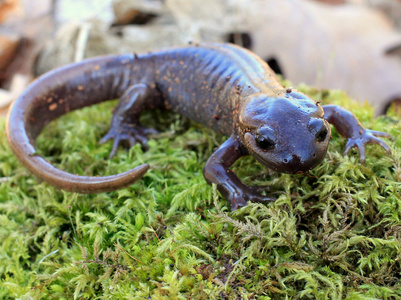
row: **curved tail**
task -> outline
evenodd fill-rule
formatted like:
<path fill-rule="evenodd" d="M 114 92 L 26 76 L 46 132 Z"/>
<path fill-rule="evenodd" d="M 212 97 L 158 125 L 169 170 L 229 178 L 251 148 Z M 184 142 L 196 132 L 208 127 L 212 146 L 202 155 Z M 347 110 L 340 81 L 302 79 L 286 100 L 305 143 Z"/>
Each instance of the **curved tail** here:
<path fill-rule="evenodd" d="M 82 193 L 97 193 L 115 190 L 131 184 L 143 176 L 149 168 L 148 164 L 144 164 L 126 172 L 112 176 L 96 177 L 74 175 L 56 168 L 43 158 L 35 154 L 35 140 L 45 125 L 56 118 L 70 111 L 94 104 L 117 98 L 131 85 L 133 78 L 133 61 L 137 70 L 139 61 L 134 55 L 115 55 L 86 60 L 80 63 L 73 64 L 50 72 L 42 76 L 32 83 L 15 102 L 9 112 L 6 127 L 8 141 L 14 153 L 24 166 L 37 176 L 50 184 L 62 189 Z"/>

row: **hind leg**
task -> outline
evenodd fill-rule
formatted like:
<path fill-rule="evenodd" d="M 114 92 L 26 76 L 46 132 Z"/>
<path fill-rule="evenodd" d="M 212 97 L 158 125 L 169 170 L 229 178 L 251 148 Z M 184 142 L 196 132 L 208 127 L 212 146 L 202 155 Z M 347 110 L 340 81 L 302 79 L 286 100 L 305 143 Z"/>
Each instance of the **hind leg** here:
<path fill-rule="evenodd" d="M 154 84 L 149 84 L 141 83 L 130 86 L 122 96 L 114 110 L 110 130 L 100 141 L 101 144 L 109 140 L 114 139 L 113 146 L 109 156 L 111 158 L 116 154 L 118 147 L 122 141 L 127 141 L 131 147 L 138 142 L 145 148 L 147 148 L 147 135 L 157 133 L 154 129 L 142 127 L 139 122 L 140 114 L 146 109 L 152 109 L 162 107 L 162 98 Z"/>

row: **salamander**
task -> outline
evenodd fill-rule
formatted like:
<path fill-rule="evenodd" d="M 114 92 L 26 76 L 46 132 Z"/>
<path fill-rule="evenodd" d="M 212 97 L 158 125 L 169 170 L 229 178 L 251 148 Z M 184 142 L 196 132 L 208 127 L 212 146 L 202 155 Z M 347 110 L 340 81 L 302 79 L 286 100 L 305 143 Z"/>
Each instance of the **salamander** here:
<path fill-rule="evenodd" d="M 275 201 L 274 197 L 262 195 L 259 188 L 245 185 L 230 168 L 235 161 L 246 155 L 253 155 L 259 163 L 274 171 L 289 173 L 305 173 L 319 164 L 326 154 L 331 133 L 330 123 L 347 141 L 344 151 L 345 155 L 353 148 L 358 148 L 361 164 L 365 162 L 365 144 L 378 144 L 390 154 L 390 147 L 378 137 L 391 137 L 386 133 L 365 129 L 352 113 L 337 105 L 321 105 L 306 95 L 294 89 L 287 89 L 282 86 L 275 74 L 264 61 L 250 51 L 231 44 L 206 44 L 190 45 L 142 54 L 113 55 L 89 59 L 60 68 L 41 76 L 24 91 L 10 109 L 6 126 L 8 141 L 13 151 L 24 166 L 37 176 L 52 185 L 64 190 L 81 193 L 97 193 L 111 191 L 131 184 L 143 176 L 150 167 L 146 163 L 126 172 L 112 176 L 96 177 L 74 175 L 58 169 L 36 153 L 35 140 L 45 125 L 58 117 L 76 109 L 113 99 L 120 98 L 114 110 L 109 132 L 101 139 L 100 143 L 114 140 L 110 156 L 114 156 L 122 140 L 132 145 L 139 143 L 147 147 L 148 135 L 155 131 L 140 125 L 139 116 L 146 109 L 163 108 L 179 113 L 224 135 L 228 138 L 211 156 L 206 163 L 203 172 L 207 183 L 216 184 L 221 194 L 228 200 L 233 210 L 246 205 L 248 201 L 261 202 Z"/>

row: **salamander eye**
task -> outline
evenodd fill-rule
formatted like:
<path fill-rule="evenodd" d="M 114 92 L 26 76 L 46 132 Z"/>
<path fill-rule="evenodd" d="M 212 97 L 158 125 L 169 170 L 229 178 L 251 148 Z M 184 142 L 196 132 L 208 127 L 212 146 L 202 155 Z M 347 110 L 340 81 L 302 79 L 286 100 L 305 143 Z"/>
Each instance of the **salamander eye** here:
<path fill-rule="evenodd" d="M 311 132 L 315 135 L 316 139 L 318 142 L 322 142 L 325 141 L 327 136 L 329 132 L 329 130 L 326 123 L 323 119 L 313 118 L 309 123 L 309 127 Z"/>
<path fill-rule="evenodd" d="M 270 127 L 264 126 L 265 127 L 258 128 L 258 129 L 255 135 L 255 141 L 257 145 L 260 149 L 265 150 L 265 151 L 274 149 L 276 144 L 276 136 L 274 131 Z"/>

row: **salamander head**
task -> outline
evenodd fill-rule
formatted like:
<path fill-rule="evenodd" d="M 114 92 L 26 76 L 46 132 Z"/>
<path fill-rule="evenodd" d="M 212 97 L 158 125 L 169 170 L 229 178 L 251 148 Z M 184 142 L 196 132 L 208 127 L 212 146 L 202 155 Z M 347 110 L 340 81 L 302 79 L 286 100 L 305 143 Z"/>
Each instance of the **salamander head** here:
<path fill-rule="evenodd" d="M 326 154 L 331 132 L 330 127 L 327 121 L 323 119 L 323 110 L 320 105 L 300 92 L 292 92 L 286 94 L 282 97 L 272 97 L 261 94 L 251 96 L 244 101 L 244 106 L 240 111 L 240 130 L 239 134 L 241 141 L 252 155 L 261 163 L 267 167 L 279 172 L 292 173 L 296 173 L 305 172 L 313 168 L 321 162 Z"/>

